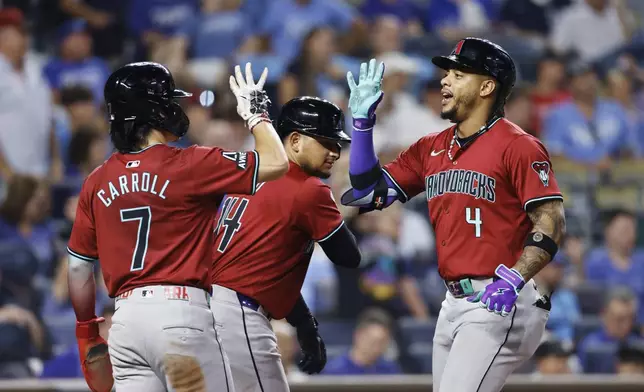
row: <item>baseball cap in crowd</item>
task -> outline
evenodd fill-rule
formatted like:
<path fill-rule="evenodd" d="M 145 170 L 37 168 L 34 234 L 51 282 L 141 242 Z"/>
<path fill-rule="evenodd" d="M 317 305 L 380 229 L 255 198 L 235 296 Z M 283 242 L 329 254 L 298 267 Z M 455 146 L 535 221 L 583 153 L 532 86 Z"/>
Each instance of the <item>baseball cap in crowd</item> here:
<path fill-rule="evenodd" d="M 592 72 L 597 74 L 598 70 L 593 64 L 582 60 L 574 60 L 567 63 L 566 72 L 569 77 L 574 77 L 583 75 Z"/>
<path fill-rule="evenodd" d="M 82 19 L 75 19 L 69 21 L 65 23 L 59 28 L 58 35 L 58 43 L 61 43 L 69 36 L 76 33 L 87 32 L 88 28 L 87 22 Z"/>
<path fill-rule="evenodd" d="M 25 26 L 25 22 L 23 13 L 20 9 L 13 7 L 0 9 L 0 28 L 11 26 L 15 27 L 19 29 L 24 30 Z"/>
<path fill-rule="evenodd" d="M 547 340 L 540 345 L 535 352 L 534 357 L 536 359 L 544 358 L 549 356 L 564 357 L 568 357 L 572 354 L 570 351 L 565 349 L 562 343 L 557 340 Z"/>

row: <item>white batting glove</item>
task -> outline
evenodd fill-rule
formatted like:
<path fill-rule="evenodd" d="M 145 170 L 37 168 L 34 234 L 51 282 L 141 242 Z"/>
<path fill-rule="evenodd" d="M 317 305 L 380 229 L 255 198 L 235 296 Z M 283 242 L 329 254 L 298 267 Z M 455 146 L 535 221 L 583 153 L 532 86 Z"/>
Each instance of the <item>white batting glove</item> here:
<path fill-rule="evenodd" d="M 259 81 L 255 84 L 250 63 L 246 63 L 245 71 L 246 77 L 243 76 L 239 65 L 235 66 L 235 76 L 231 75 L 229 79 L 230 88 L 237 100 L 237 112 L 245 122 L 250 131 L 258 124 L 262 122 L 271 122 L 268 113 L 268 108 L 271 102 L 263 88 L 267 77 L 268 69 L 265 68 L 260 77 Z"/>

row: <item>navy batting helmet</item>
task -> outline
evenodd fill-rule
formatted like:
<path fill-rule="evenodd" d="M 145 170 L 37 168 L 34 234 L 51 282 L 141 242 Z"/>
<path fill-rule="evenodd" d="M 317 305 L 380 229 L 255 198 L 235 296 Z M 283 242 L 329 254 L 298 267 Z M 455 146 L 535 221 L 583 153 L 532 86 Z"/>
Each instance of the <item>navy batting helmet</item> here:
<path fill-rule="evenodd" d="M 342 110 L 334 104 L 321 98 L 304 96 L 292 99 L 283 106 L 278 119 L 277 130 L 279 135 L 282 139 L 292 132 L 296 132 L 316 138 L 321 138 L 341 142 L 350 142 L 351 138 L 344 132 L 344 126 L 345 120 Z"/>
<path fill-rule="evenodd" d="M 509 54 L 500 46 L 490 41 L 484 39 L 472 37 L 468 37 L 458 42 L 449 56 L 437 56 L 432 58 L 432 62 L 438 67 L 447 70 L 455 68 L 468 72 L 477 73 L 491 76 L 498 82 L 500 86 L 493 112 L 502 114 L 503 107 L 516 81 L 516 68 L 513 60 Z"/>
<path fill-rule="evenodd" d="M 178 137 L 185 135 L 189 127 L 189 121 L 182 108 L 174 99 L 179 98 L 190 97 L 192 94 L 176 88 L 173 77 L 167 68 L 160 64 L 149 62 L 139 62 L 125 65 L 112 73 L 105 85 L 104 94 L 110 120 L 110 133 L 115 147 L 122 152 L 134 151 L 142 140 L 141 129 L 153 128 L 166 131 Z"/>

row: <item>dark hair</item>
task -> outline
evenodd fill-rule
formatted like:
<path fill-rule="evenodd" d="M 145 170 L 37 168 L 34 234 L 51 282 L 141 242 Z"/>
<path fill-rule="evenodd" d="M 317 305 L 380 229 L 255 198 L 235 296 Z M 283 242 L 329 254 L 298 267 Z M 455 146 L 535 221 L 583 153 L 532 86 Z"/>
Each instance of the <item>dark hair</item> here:
<path fill-rule="evenodd" d="M 83 86 L 69 86 L 71 87 L 66 87 L 61 90 L 60 95 L 61 104 L 64 106 L 68 106 L 75 103 L 84 102 L 93 102 L 94 98 L 93 94 L 91 90 Z"/>
<path fill-rule="evenodd" d="M 357 329 L 359 329 L 371 325 L 378 325 L 390 330 L 392 329 L 393 321 L 392 317 L 385 311 L 381 309 L 377 308 L 368 308 L 359 315 L 357 325 Z"/>
<path fill-rule="evenodd" d="M 80 166 L 87 162 L 90 154 L 90 147 L 96 140 L 100 140 L 102 137 L 97 130 L 91 127 L 80 127 L 71 138 L 68 150 L 68 156 L 69 160 L 73 165 Z"/>
<path fill-rule="evenodd" d="M 618 356 L 619 362 L 636 363 L 644 366 L 644 344 L 640 343 L 632 342 L 627 342 L 620 345 L 618 352 Z"/>
<path fill-rule="evenodd" d="M 139 148 L 145 141 L 152 128 L 149 124 L 143 123 L 139 123 L 136 121 L 112 121 L 110 124 L 110 138 L 113 145 L 116 150 L 123 153 L 133 152 L 139 150 Z"/>
<path fill-rule="evenodd" d="M 0 208 L 0 217 L 6 222 L 13 225 L 17 225 L 22 220 L 27 206 L 37 190 L 39 185 L 38 180 L 34 177 L 22 175 L 14 175 L 9 181 L 7 185 L 7 191 L 6 196 Z"/>
<path fill-rule="evenodd" d="M 615 209 L 608 210 L 602 213 L 602 221 L 605 228 L 612 223 L 615 219 L 621 216 L 625 216 L 633 219 L 637 219 L 634 213 L 626 209 L 620 208 L 613 208 Z"/>

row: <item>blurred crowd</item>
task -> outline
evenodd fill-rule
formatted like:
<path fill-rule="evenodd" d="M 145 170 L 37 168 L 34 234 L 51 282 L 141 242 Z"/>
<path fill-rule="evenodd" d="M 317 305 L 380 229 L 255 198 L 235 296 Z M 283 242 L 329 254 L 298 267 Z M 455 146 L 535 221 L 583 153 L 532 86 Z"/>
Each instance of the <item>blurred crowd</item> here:
<path fill-rule="evenodd" d="M 175 75 L 180 87 L 195 93 L 184 105 L 192 125 L 187 136 L 176 144 L 180 147 L 196 144 L 240 150 L 253 148 L 226 82 L 232 66 L 250 61 L 256 71 L 268 66 L 273 116 L 288 99 L 300 95 L 321 96 L 347 109 L 346 71 L 357 74 L 360 62 L 373 57 L 385 62 L 384 96 L 374 133 L 375 147 L 383 164 L 423 135 L 442 131 L 451 124 L 440 118 L 440 71 L 431 66 L 430 56 L 448 53 L 459 39 L 468 36 L 488 37 L 510 51 L 519 68 L 520 79 L 507 105 L 506 117 L 547 144 L 566 202 L 569 235 L 556 258 L 536 278 L 540 286 L 554 290 L 548 331 L 535 357 L 519 371 L 536 375 L 575 373 L 644 374 L 644 221 L 644 18 L 644 0 L 33 0 L 2 0 L 0 22 L 0 378 L 46 377 L 81 377 L 74 337 L 74 316 L 66 286 L 66 247 L 82 180 L 111 153 L 102 90 L 110 71 L 125 62 L 150 60 L 165 64 Z M 359 240 L 366 266 L 354 271 L 333 266 L 319 249 L 315 252 L 302 293 L 320 321 L 329 354 L 326 374 L 430 373 L 434 324 L 446 289 L 437 273 L 433 235 L 422 196 L 377 213 L 357 215 L 355 209 L 339 207 Z M 294 365 L 299 352 L 293 329 L 284 321 L 273 321 L 283 359 L 291 379 L 304 379 Z M 348 187 L 348 152 L 346 148 L 329 181 L 337 200 Z M 103 286 L 97 296 L 97 313 L 106 317 L 102 333 L 106 334 L 114 307 Z"/>

